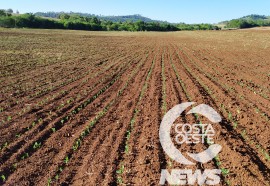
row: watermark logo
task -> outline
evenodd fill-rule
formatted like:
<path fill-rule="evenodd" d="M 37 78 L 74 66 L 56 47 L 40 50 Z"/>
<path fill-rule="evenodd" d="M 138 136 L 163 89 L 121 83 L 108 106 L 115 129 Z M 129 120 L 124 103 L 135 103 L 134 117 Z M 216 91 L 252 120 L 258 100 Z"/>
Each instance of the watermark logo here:
<path fill-rule="evenodd" d="M 195 162 L 206 163 L 210 161 L 218 155 L 222 148 L 219 144 L 214 144 L 214 139 L 215 131 L 212 124 L 173 124 L 182 114 L 187 108 L 195 104 L 195 102 L 187 102 L 177 105 L 167 112 L 162 121 L 160 127 L 159 134 L 160 142 L 164 150 L 169 157 L 173 160 L 181 164 L 188 165 L 195 165 Z M 204 184 L 214 185 L 219 183 L 220 179 L 219 175 L 221 171 L 217 169 L 212 170 L 205 170 L 202 175 L 201 170 L 196 170 L 193 175 L 192 170 L 172 170 L 170 175 L 167 170 L 162 170 L 161 175 L 160 184 L 165 184 L 166 179 L 170 184 L 179 185 L 183 185 L 188 184 L 190 185 L 195 184 L 196 178 L 199 185 Z M 211 107 L 205 104 L 201 104 L 194 107 L 188 111 L 186 115 L 191 114 L 196 114 L 201 115 L 205 117 L 213 123 L 218 123 L 222 120 L 220 115 Z M 209 145 L 208 149 L 198 153 L 193 153 L 187 152 L 187 157 L 184 156 L 173 143 L 173 139 L 179 145 L 186 143 L 187 144 L 196 144 L 200 143 L 204 144 L 206 141 Z M 174 127 L 175 137 L 172 139 L 171 134 L 172 127 Z M 178 178 L 184 175 L 188 178 L 185 180 Z"/>

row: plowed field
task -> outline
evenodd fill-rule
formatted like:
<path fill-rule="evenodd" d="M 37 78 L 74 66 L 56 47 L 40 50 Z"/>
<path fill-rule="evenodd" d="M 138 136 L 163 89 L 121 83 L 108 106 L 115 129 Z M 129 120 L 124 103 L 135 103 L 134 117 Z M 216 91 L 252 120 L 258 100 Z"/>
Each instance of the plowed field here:
<path fill-rule="evenodd" d="M 239 185 L 262 186 L 270 184 L 270 48 L 270 30 L 212 31 L 164 33 L 87 32 L 77 31 L 37 30 L 18 30 L 0 29 L 0 36 L 0 181 L 0 185 L 158 185 L 162 169 L 222 169 L 221 185 Z M 198 163 L 194 166 L 185 166 L 171 160 L 162 149 L 159 139 L 159 127 L 165 113 L 174 106 L 184 102 L 204 103 L 214 108 L 222 117 L 222 122 L 214 126 L 216 131 L 215 142 L 222 146 L 222 150 L 214 160 L 205 164 Z M 182 152 L 200 151 L 206 148 L 207 143 L 200 146 L 184 145 L 180 147 Z M 196 118 L 190 117 L 189 121 L 196 121 Z M 180 120 L 187 122 L 184 116 Z"/>

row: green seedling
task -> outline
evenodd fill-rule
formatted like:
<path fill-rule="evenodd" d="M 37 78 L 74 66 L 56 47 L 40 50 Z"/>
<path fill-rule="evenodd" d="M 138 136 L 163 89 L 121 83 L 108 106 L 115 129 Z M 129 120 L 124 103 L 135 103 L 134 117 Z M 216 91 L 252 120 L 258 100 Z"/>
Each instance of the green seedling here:
<path fill-rule="evenodd" d="M 8 116 L 7 119 L 8 122 L 12 120 L 12 117 L 10 116 Z"/>
<path fill-rule="evenodd" d="M 38 122 L 41 123 L 42 123 L 42 120 L 44 119 L 40 118 L 39 118 Z"/>
<path fill-rule="evenodd" d="M 238 125 L 238 123 L 234 121 L 233 124 L 234 129 L 236 129 Z"/>
<path fill-rule="evenodd" d="M 62 172 L 63 170 L 63 168 L 61 167 L 59 167 L 59 172 Z"/>
<path fill-rule="evenodd" d="M 1 175 L 1 178 L 4 183 L 6 180 L 6 179 L 5 175 Z"/>
<path fill-rule="evenodd" d="M 231 184 L 229 180 L 224 181 L 226 182 L 226 184 L 230 186 Z"/>
<path fill-rule="evenodd" d="M 232 120 L 232 114 L 229 112 L 228 116 L 229 120 Z"/>
<path fill-rule="evenodd" d="M 172 167 L 173 163 L 172 165 L 172 161 L 171 158 L 168 162 L 168 166 L 171 167 Z"/>
<path fill-rule="evenodd" d="M 50 186 L 52 182 L 52 181 L 51 177 L 48 181 L 47 186 Z"/>
<path fill-rule="evenodd" d="M 124 165 L 121 165 L 120 169 L 115 172 L 118 174 L 123 174 L 124 170 Z"/>
<path fill-rule="evenodd" d="M 79 148 L 80 144 L 80 141 L 82 140 L 78 139 L 75 143 L 72 148 L 73 148 L 74 152 L 75 151 Z"/>
<path fill-rule="evenodd" d="M 1 146 L 0 145 L 0 150 L 2 150 L 8 146 L 8 142 L 4 143 L 1 148 Z"/>
<path fill-rule="evenodd" d="M 241 136 L 245 139 L 246 139 L 246 130 L 244 130 L 241 132 Z"/>
<path fill-rule="evenodd" d="M 81 134 L 81 138 L 84 138 L 86 135 L 86 131 L 83 131 Z"/>
<path fill-rule="evenodd" d="M 33 149 L 37 149 L 41 147 L 41 141 L 40 143 L 36 142 L 35 142 L 33 146 Z"/>
<path fill-rule="evenodd" d="M 5 142 L 3 146 L 3 148 L 6 148 L 8 146 L 8 142 Z"/>
<path fill-rule="evenodd" d="M 125 153 L 127 154 L 129 151 L 129 145 L 127 143 L 125 146 Z"/>
<path fill-rule="evenodd" d="M 221 163 L 220 161 L 217 161 L 216 164 L 218 167 L 222 164 Z"/>
<path fill-rule="evenodd" d="M 12 165 L 13 169 L 16 169 L 17 167 L 17 163 L 16 163 Z"/>
<path fill-rule="evenodd" d="M 55 177 L 56 181 L 57 180 L 59 179 L 59 175 L 57 174 Z"/>
<path fill-rule="evenodd" d="M 265 153 L 265 158 L 269 161 L 270 161 L 270 157 L 268 153 Z"/>
<path fill-rule="evenodd" d="M 221 164 L 221 162 L 218 156 L 217 155 L 214 159 L 216 160 L 216 165 L 219 167 Z"/>
<path fill-rule="evenodd" d="M 28 153 L 24 153 L 24 154 L 21 158 L 21 160 L 23 160 L 29 157 L 29 154 Z"/>
<path fill-rule="evenodd" d="M 230 171 L 228 169 L 222 168 L 221 167 L 221 171 L 224 176 L 228 175 Z"/>
<path fill-rule="evenodd" d="M 127 131 L 127 140 L 129 140 L 131 135 L 131 132 L 129 131 Z"/>
<path fill-rule="evenodd" d="M 67 155 L 64 160 L 64 163 L 67 164 L 68 164 L 69 160 L 69 157 Z"/>
<path fill-rule="evenodd" d="M 261 111 L 257 108 L 256 107 L 255 111 L 257 114 Z"/>
<path fill-rule="evenodd" d="M 123 184 L 123 179 L 121 177 L 117 177 L 117 183 L 119 184 Z"/>
<path fill-rule="evenodd" d="M 56 128 L 51 128 L 51 129 L 53 133 L 56 132 Z"/>
<path fill-rule="evenodd" d="M 131 123 L 130 121 L 131 126 L 132 130 L 135 122 L 135 118 L 132 118 Z"/>

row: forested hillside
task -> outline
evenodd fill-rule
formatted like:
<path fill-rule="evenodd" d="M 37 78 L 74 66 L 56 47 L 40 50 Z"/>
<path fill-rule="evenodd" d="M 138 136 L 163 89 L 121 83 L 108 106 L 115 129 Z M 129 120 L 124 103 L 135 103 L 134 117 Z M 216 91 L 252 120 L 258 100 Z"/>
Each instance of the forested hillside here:
<path fill-rule="evenodd" d="M 163 21 L 153 20 L 149 18 L 142 16 L 138 14 L 122 16 L 104 16 L 92 14 L 87 13 L 73 12 L 38 12 L 34 14 L 37 16 L 53 18 L 58 18 L 63 14 L 67 14 L 71 16 L 74 15 L 78 15 L 84 17 L 96 17 L 101 20 L 116 22 L 124 22 L 128 21 L 132 22 L 143 21 L 147 23 L 154 22 L 165 23 L 169 23 L 165 21 Z"/>
<path fill-rule="evenodd" d="M 98 31 L 169 31 L 192 30 L 215 30 L 219 29 L 219 28 L 210 24 L 191 24 L 193 25 L 183 23 L 179 24 L 173 24 L 165 22 L 159 22 L 151 21 L 153 22 L 143 21 L 138 18 L 142 16 L 137 15 L 137 19 L 129 20 L 130 17 L 126 16 L 127 21 L 116 21 L 118 22 L 98 18 L 93 16 L 84 16 L 76 14 L 66 14 L 64 13 L 56 16 L 54 13 L 50 14 L 50 18 L 43 17 L 35 15 L 30 13 L 24 14 L 14 14 L 11 12 L 7 12 L 7 10 L 0 10 L 0 27 L 17 28 L 24 28 L 22 27 L 31 28 L 59 29 L 85 30 Z"/>
<path fill-rule="evenodd" d="M 259 15 L 252 14 L 252 15 L 245 16 L 238 19 L 234 19 L 229 21 L 222 22 L 225 23 L 227 28 L 248 28 L 264 26 L 270 26 L 270 18 L 269 16 Z"/>

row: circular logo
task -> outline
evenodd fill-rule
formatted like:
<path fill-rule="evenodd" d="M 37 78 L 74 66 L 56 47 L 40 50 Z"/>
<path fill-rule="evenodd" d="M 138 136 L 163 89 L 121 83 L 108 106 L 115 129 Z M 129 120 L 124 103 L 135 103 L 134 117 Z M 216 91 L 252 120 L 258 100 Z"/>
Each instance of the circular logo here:
<path fill-rule="evenodd" d="M 193 165 L 196 164 L 186 158 L 175 146 L 171 138 L 170 133 L 172 126 L 177 118 L 189 107 L 195 104 L 195 102 L 187 102 L 175 106 L 165 114 L 161 123 L 159 133 L 160 142 L 164 150 L 169 157 L 178 162 L 182 164 L 189 165 Z M 188 156 L 197 162 L 206 163 L 210 161 L 219 154 L 222 148 L 219 144 L 211 144 L 208 148 L 202 152 L 198 153 L 187 153 Z M 214 123 L 218 123 L 222 120 L 220 115 L 210 106 L 203 104 L 193 107 L 187 114 L 199 114 L 204 116 L 212 122 Z M 182 139 L 181 142 L 179 140 L 175 140 L 180 143 L 193 143 L 188 141 L 188 137 L 187 136 L 191 135 L 192 130 L 196 130 L 196 127 L 191 127 L 194 125 L 185 124 L 183 125 L 177 125 L 176 132 L 178 133 L 177 137 L 181 136 Z M 208 131 L 214 132 L 211 125 L 207 125 L 206 129 L 205 134 L 199 134 L 204 138 L 203 136 L 207 135 Z M 199 124 L 196 126 L 206 126 L 203 124 Z M 178 129 L 182 126 L 182 131 Z"/>

